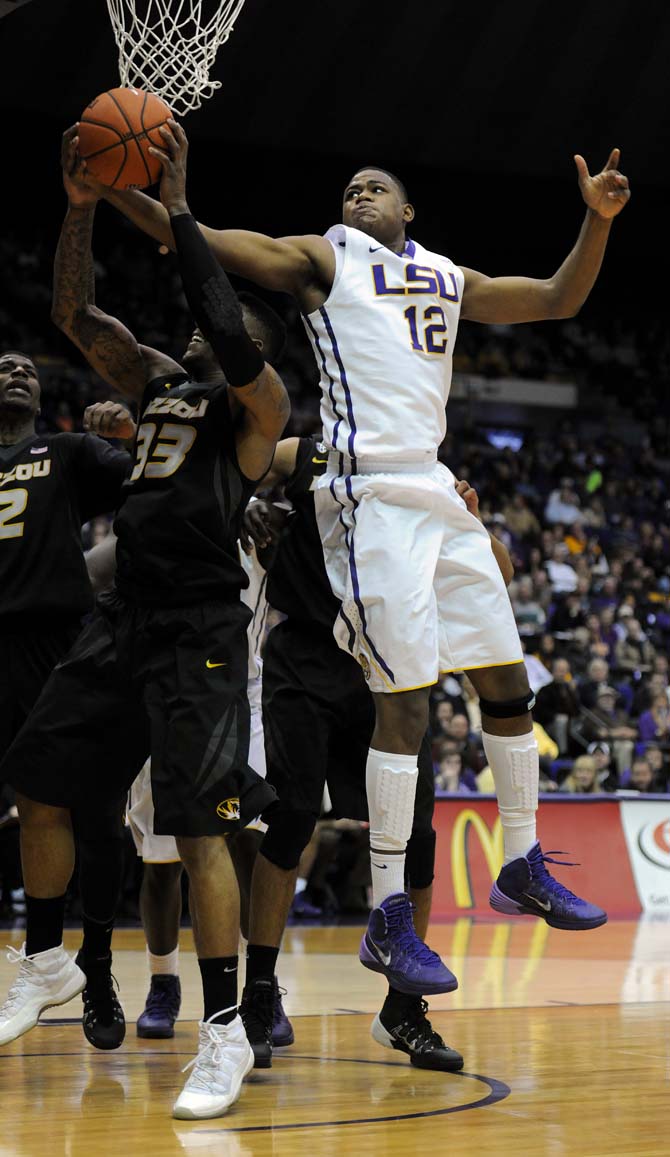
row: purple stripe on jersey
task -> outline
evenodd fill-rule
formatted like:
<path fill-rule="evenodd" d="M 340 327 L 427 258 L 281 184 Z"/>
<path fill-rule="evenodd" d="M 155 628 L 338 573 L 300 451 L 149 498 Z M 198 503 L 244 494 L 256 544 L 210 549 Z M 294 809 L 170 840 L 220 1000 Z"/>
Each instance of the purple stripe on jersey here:
<path fill-rule="evenodd" d="M 407 238 L 404 250 L 403 255 L 413 259 L 415 255 L 416 251 L 416 246 L 414 242 L 409 238 Z"/>
<path fill-rule="evenodd" d="M 337 438 L 338 432 L 342 419 L 338 411 L 334 395 L 334 390 L 335 382 L 327 367 L 325 356 L 320 343 L 319 336 L 306 314 L 303 315 L 304 320 L 313 336 L 315 345 L 319 353 L 323 370 L 328 379 L 329 383 L 328 391 L 333 411 L 337 420 L 333 430 L 333 448 L 337 449 Z"/>
<path fill-rule="evenodd" d="M 323 305 L 319 311 L 321 315 L 333 348 L 333 353 L 339 369 L 340 380 L 344 390 L 350 429 L 348 441 L 348 453 L 355 468 L 356 461 L 355 456 L 354 441 L 357 430 L 354 418 L 352 400 L 345 369 L 331 322 Z"/>
<path fill-rule="evenodd" d="M 337 496 L 334 489 L 335 479 L 332 479 L 329 488 L 333 498 L 340 508 L 339 519 L 345 533 L 345 544 L 350 551 L 349 536 L 349 530 L 343 517 L 344 506 Z M 349 649 L 353 656 L 356 635 L 355 629 L 344 611 L 341 604 L 339 613 L 347 626 L 349 633 Z M 342 462 L 342 454 L 340 458 Z"/>
<path fill-rule="evenodd" d="M 349 551 L 350 570 L 354 592 L 354 597 L 361 621 L 363 634 L 375 658 L 393 683 L 395 683 L 395 676 L 377 650 L 369 635 L 365 615 L 364 607 L 360 595 L 354 548 L 354 539 L 353 531 L 350 538 Z M 352 504 L 352 517 L 355 529 L 356 521 L 356 510 L 359 504 L 353 495 L 351 484 L 351 476 L 347 475 L 344 480 L 347 494 Z"/>

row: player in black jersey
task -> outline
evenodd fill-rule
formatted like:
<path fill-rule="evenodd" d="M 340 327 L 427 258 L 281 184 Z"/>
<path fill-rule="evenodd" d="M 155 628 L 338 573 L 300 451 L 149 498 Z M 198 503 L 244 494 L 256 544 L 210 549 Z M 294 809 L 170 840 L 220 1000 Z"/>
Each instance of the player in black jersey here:
<path fill-rule="evenodd" d="M 130 456 L 89 433 L 36 434 L 35 424 L 40 404 L 40 384 L 33 359 L 15 350 L 0 354 L 0 757 L 5 754 L 27 718 L 55 665 L 69 650 L 80 631 L 83 616 L 93 609 L 93 597 L 84 561 L 81 537 L 81 523 L 117 507 L 123 481 L 130 467 Z M 100 1048 L 117 1048 L 125 1036 L 125 1023 L 111 975 L 111 936 L 123 869 L 122 795 L 95 811 L 93 832 L 89 806 L 73 808 L 73 825 L 77 835 L 84 936 L 78 962 L 87 979 L 84 991 L 83 1029 L 90 1042 Z M 41 951 L 31 914 L 36 900 L 27 894 L 30 931 L 17 959 Z"/>
<path fill-rule="evenodd" d="M 76 130 L 64 137 L 64 180 L 70 203 L 56 254 L 53 317 L 108 382 L 140 404 L 134 463 L 114 526 L 117 537 L 117 579 L 113 595 L 102 601 L 64 663 L 59 664 L 0 771 L 17 788 L 23 831 L 26 890 L 41 901 L 41 926 L 52 947 L 59 945 L 64 887 L 71 870 L 72 844 L 69 809 L 76 799 L 101 800 L 127 790 L 150 754 L 156 833 L 174 835 L 189 877 L 195 939 L 203 985 L 205 1011 L 193 1070 L 172 1111 L 176 1117 L 218 1117 L 236 1100 L 254 1058 L 237 1011 L 238 886 L 224 837 L 264 810 L 275 794 L 248 766 L 247 611 L 238 597 L 247 580 L 236 553 L 239 528 L 248 498 L 266 472 L 289 413 L 288 396 L 277 374 L 263 358 L 277 355 L 284 329 L 273 311 L 259 303 L 243 311 L 226 277 L 221 273 L 188 208 L 185 193 L 186 148 L 176 158 L 158 150 L 163 168 L 161 196 L 173 222 L 184 290 L 199 328 L 180 363 L 139 344 L 122 324 L 93 305 L 92 232 L 96 198 L 77 178 Z M 41 954 L 26 960 L 15 990 L 14 1014 L 5 1025 L 5 1040 L 29 1029 L 55 990 L 61 1003 L 80 983 L 79 970 L 63 951 L 48 976 Z"/>
<path fill-rule="evenodd" d="M 249 508 L 246 524 L 258 547 L 266 547 L 280 533 L 269 567 L 267 594 L 269 604 L 287 617 L 269 633 L 264 653 L 263 711 L 268 779 L 278 791 L 279 800 L 257 858 L 253 880 L 246 984 L 241 1008 L 258 1067 L 268 1067 L 272 1057 L 270 984 L 291 902 L 299 858 L 310 837 L 319 814 L 326 782 L 335 812 L 341 817 L 368 819 L 364 771 L 374 722 L 374 707 L 361 666 L 336 644 L 332 628 L 340 606 L 328 582 L 314 507 L 314 482 L 327 468 L 326 447 L 315 438 L 291 438 L 279 443 L 268 484 L 281 484 L 292 508 L 280 530 L 276 509 L 261 501 Z M 419 996 L 410 996 L 389 986 L 388 996 L 372 1027 L 373 1037 L 384 1046 L 406 1052 L 416 1067 L 454 1071 L 462 1068 L 463 1058 L 436 1034 L 426 1017 L 427 1003 Z M 407 872 L 417 934 L 426 940 L 431 904 L 435 857 L 435 833 L 433 829 L 434 777 L 428 736 L 421 746 L 413 828 L 407 851 Z M 491 541 L 506 582 L 512 578 L 511 560 L 502 543 Z M 457 485 L 471 512 L 478 514 L 477 493 L 464 481 Z"/>

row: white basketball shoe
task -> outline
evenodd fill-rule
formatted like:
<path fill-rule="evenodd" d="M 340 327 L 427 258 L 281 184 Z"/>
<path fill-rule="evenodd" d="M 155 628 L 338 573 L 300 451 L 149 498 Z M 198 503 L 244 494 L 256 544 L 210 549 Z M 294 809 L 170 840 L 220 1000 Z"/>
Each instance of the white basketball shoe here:
<path fill-rule="evenodd" d="M 83 990 L 86 984 L 86 976 L 64 949 L 63 945 L 29 956 L 25 952 L 25 943 L 19 951 L 9 946 L 7 957 L 11 962 L 20 964 L 18 976 L 10 988 L 6 1001 L 0 1008 L 0 1046 L 9 1043 L 36 1025 L 41 1014 L 45 1009 L 66 1003 Z"/>
<path fill-rule="evenodd" d="M 254 1067 L 254 1054 L 249 1044 L 241 1018 L 239 1014 L 228 1024 L 214 1023 L 212 1018 L 199 1024 L 199 1050 L 197 1056 L 184 1069 L 192 1068 L 192 1072 L 173 1107 L 173 1117 L 180 1119 L 198 1119 L 222 1116 L 239 1097 L 243 1079 Z"/>

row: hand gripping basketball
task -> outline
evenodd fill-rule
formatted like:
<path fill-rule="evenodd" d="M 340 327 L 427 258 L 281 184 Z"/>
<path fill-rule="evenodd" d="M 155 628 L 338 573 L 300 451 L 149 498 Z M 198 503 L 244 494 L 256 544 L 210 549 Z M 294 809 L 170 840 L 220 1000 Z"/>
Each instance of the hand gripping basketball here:
<path fill-rule="evenodd" d="M 87 175 L 85 165 L 79 154 L 78 124 L 67 129 L 63 135 L 61 147 L 61 159 L 64 187 L 70 203 L 73 207 L 82 208 L 93 205 L 100 197 L 103 190 L 101 186 L 91 180 Z"/>
<path fill-rule="evenodd" d="M 163 140 L 163 148 L 152 146 L 148 150 L 160 163 L 162 170 L 160 182 L 160 199 L 168 212 L 188 212 L 186 197 L 186 180 L 188 145 L 188 140 L 184 129 L 171 118 L 158 129 Z"/>

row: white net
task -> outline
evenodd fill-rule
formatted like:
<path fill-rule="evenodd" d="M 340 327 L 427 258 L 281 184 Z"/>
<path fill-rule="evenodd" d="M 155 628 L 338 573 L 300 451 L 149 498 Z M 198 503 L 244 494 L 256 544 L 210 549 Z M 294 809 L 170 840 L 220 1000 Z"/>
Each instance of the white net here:
<path fill-rule="evenodd" d="M 106 0 L 119 52 L 119 68 L 121 83 L 147 90 L 162 96 L 176 113 L 181 115 L 197 108 L 221 86 L 221 82 L 210 80 L 210 74 L 219 48 L 229 37 L 245 0 L 121 0 Z"/>

